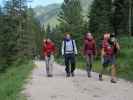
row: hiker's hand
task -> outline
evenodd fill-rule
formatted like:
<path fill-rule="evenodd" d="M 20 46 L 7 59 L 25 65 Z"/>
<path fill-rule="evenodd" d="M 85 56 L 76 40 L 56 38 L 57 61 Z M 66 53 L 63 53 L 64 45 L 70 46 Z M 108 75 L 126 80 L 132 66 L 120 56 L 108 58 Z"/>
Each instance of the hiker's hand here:
<path fill-rule="evenodd" d="M 64 53 L 62 56 L 65 57 Z"/>
<path fill-rule="evenodd" d="M 76 54 L 75 54 L 76 56 L 78 55 Z"/>
<path fill-rule="evenodd" d="M 104 48 L 103 50 L 102 48 L 101 55 L 101 56 L 105 56 Z"/>

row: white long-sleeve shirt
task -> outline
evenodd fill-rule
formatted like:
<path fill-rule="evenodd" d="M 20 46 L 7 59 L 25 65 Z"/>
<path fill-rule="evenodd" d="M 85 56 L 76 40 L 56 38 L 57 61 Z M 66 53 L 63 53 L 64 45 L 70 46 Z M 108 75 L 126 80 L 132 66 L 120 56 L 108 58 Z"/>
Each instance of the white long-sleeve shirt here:
<path fill-rule="evenodd" d="M 71 53 L 77 54 L 78 52 L 77 52 L 77 46 L 76 46 L 76 43 L 75 40 L 65 41 L 65 42 L 64 41 L 62 42 L 62 55 L 64 55 L 64 54 L 71 54 Z M 65 47 L 65 44 L 66 44 L 66 47 Z M 72 41 L 74 42 L 72 43 Z M 67 42 L 65 43 L 65 42 Z M 64 49 L 65 49 L 65 50 Z M 74 50 L 73 49 L 74 49 Z"/>

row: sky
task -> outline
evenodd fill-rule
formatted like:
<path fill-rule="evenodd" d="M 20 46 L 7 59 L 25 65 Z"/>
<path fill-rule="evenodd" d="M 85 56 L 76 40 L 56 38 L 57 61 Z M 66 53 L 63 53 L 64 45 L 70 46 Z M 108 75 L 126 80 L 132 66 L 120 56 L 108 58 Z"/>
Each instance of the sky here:
<path fill-rule="evenodd" d="M 0 6 L 2 4 L 3 0 L 0 0 Z"/>
<path fill-rule="evenodd" d="M 64 1 L 62 0 L 34 0 L 32 3 L 32 7 L 34 7 L 38 5 L 44 5 L 44 6 L 55 3 L 62 3 Z"/>
<path fill-rule="evenodd" d="M 32 7 L 35 7 L 39 5 L 45 6 L 50 4 L 57 3 L 62 3 L 64 1 L 62 0 L 32 0 L 34 2 L 30 3 Z M 0 4 L 2 4 L 3 1 L 6 1 L 4 0 L 0 0 Z M 27 0 L 30 1 L 31 1 L 31 0 Z"/>

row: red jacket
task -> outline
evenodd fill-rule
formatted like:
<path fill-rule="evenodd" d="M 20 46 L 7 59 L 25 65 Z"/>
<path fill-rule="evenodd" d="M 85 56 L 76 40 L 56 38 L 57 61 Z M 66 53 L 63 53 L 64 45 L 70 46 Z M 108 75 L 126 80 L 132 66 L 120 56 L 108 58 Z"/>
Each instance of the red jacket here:
<path fill-rule="evenodd" d="M 96 43 L 94 39 L 89 39 L 85 38 L 84 41 L 84 54 L 87 55 L 95 55 L 96 53 Z"/>
<path fill-rule="evenodd" d="M 43 52 L 44 56 L 48 56 L 49 54 L 54 53 L 56 49 L 55 50 L 55 46 L 54 43 L 50 42 L 44 42 L 43 45 Z"/>

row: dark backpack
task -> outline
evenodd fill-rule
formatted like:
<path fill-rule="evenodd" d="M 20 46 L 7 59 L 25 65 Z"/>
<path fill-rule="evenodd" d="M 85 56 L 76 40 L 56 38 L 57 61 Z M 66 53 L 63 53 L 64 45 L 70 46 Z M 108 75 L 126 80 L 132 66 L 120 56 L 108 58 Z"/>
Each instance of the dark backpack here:
<path fill-rule="evenodd" d="M 109 40 L 109 43 L 113 49 L 113 52 L 116 56 L 118 53 L 119 52 L 116 44 L 117 40 L 113 41 Z"/>
<path fill-rule="evenodd" d="M 114 49 L 113 50 L 115 55 L 117 55 L 119 51 L 115 43 L 114 45 Z"/>

